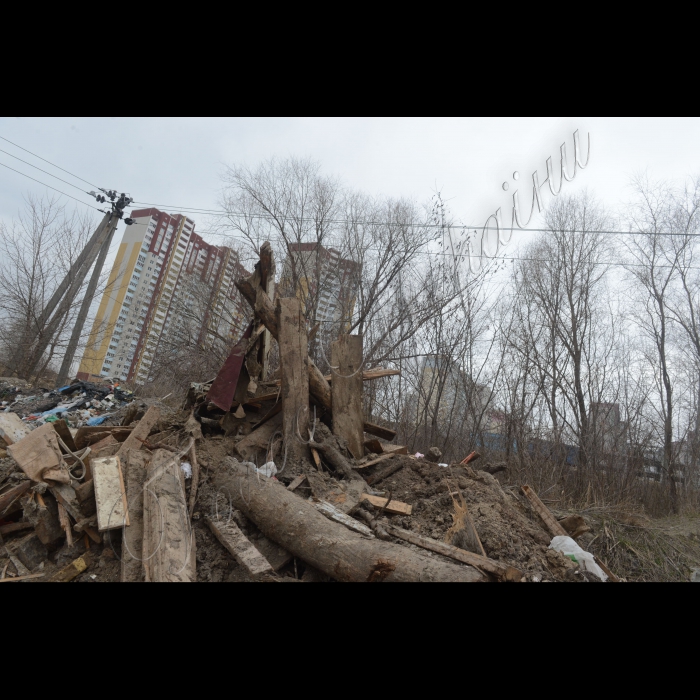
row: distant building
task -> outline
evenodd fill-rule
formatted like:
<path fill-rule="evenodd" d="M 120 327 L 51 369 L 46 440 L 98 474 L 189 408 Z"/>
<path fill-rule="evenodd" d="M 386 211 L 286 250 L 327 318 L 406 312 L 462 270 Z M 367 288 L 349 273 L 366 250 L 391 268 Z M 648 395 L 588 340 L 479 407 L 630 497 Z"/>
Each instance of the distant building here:
<path fill-rule="evenodd" d="M 316 304 L 315 322 L 339 322 L 345 319 L 348 323 L 354 311 L 359 285 L 359 274 L 360 266 L 354 261 L 342 258 L 339 252 L 316 243 L 294 245 L 289 246 L 289 254 L 284 264 L 279 287 L 283 296 L 298 296 L 308 313 L 309 307 Z"/>
<path fill-rule="evenodd" d="M 207 311 L 201 319 L 200 335 L 203 343 L 212 335 L 234 336 L 246 318 L 244 304 L 234 285 L 234 281 L 245 273 L 231 249 L 209 245 L 194 232 L 195 223 L 183 215 L 169 215 L 156 209 L 132 211 L 135 224 L 127 228 L 110 275 L 79 370 L 78 378 L 87 379 L 91 376 L 113 377 L 138 383 L 146 381 L 159 343 L 179 321 L 175 301 L 188 294 L 193 280 L 198 280 L 211 289 Z M 222 328 L 223 317 L 229 322 Z"/>

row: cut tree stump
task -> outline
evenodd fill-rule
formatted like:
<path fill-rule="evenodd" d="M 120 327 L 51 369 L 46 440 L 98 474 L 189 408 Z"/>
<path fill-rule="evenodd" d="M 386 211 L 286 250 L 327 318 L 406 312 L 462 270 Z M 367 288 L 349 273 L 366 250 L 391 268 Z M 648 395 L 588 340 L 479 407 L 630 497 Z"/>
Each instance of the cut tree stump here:
<path fill-rule="evenodd" d="M 283 406 L 283 432 L 287 459 L 296 462 L 309 459 L 309 449 L 301 440 L 308 440 L 309 416 L 309 364 L 306 329 L 300 301 L 295 298 L 280 298 L 277 307 L 279 334 L 279 347 L 282 379 L 281 394 Z"/>
<path fill-rule="evenodd" d="M 364 439 L 364 422 L 362 401 L 363 391 L 363 379 L 361 369 L 363 359 L 363 336 L 342 335 L 331 347 L 331 365 L 336 368 L 332 388 L 333 416 L 333 433 L 347 441 L 349 451 L 355 459 L 361 459 L 364 455 L 363 443 Z"/>
<path fill-rule="evenodd" d="M 486 578 L 473 568 L 436 560 L 401 546 L 377 540 L 369 540 L 328 519 L 316 510 L 314 505 L 303 500 L 278 483 L 256 474 L 250 475 L 246 469 L 232 460 L 225 460 L 213 478 L 213 486 L 230 495 L 235 506 L 267 536 L 293 555 L 325 574 L 341 582 L 365 582 L 380 579 L 390 582 L 483 582 Z"/>
<path fill-rule="evenodd" d="M 212 532 L 221 544 L 248 573 L 252 578 L 257 579 L 265 575 L 271 575 L 275 572 L 270 564 L 245 536 L 233 520 L 218 522 L 207 516 L 206 522 Z"/>

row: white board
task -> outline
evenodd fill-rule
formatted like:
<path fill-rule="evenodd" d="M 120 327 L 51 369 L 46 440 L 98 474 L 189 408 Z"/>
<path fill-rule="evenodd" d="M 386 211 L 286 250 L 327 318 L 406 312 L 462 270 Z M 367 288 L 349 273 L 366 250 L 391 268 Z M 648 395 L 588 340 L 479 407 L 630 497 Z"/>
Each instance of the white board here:
<path fill-rule="evenodd" d="M 117 529 L 129 524 L 126 496 L 120 461 L 118 457 L 110 457 L 102 459 L 96 459 L 91 462 L 97 508 L 98 528 L 100 532 Z"/>

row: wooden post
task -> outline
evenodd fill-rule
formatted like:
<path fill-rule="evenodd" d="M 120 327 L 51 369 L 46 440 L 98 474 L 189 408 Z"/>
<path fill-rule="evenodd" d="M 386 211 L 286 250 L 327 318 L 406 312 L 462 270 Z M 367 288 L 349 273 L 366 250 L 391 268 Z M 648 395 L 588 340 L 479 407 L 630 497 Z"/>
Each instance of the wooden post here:
<path fill-rule="evenodd" d="M 295 461 L 302 459 L 309 460 L 309 450 L 301 440 L 309 440 L 309 362 L 306 329 L 300 301 L 294 298 L 278 299 L 277 307 L 282 386 L 281 391 L 283 406 L 283 431 L 287 459 Z"/>
<path fill-rule="evenodd" d="M 275 279 L 276 269 L 274 257 L 270 243 L 266 242 L 261 249 L 260 262 L 261 260 L 261 287 L 266 293 L 271 301 L 275 301 Z M 272 335 L 267 328 L 263 334 L 260 347 L 258 361 L 261 367 L 261 373 L 260 380 L 266 381 L 268 373 L 268 360 L 271 347 Z"/>
<path fill-rule="evenodd" d="M 364 423 L 362 403 L 363 387 L 363 376 L 361 370 L 363 359 L 363 336 L 352 336 L 344 335 L 331 346 L 331 364 L 336 368 L 332 383 L 333 429 L 334 434 L 345 439 L 352 455 L 357 459 L 364 457 Z"/>

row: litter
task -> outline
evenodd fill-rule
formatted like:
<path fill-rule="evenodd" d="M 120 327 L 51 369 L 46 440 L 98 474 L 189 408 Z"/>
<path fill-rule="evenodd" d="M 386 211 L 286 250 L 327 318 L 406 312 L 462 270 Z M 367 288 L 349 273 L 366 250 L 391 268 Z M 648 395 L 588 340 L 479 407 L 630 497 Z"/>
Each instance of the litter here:
<path fill-rule="evenodd" d="M 185 479 L 188 480 L 192 479 L 193 473 L 192 469 L 192 465 L 186 462 L 181 464 L 181 469 L 185 476 Z"/>
<path fill-rule="evenodd" d="M 553 539 L 549 549 L 551 549 L 565 555 L 575 563 L 579 564 L 582 570 L 587 571 L 594 574 L 604 582 L 607 582 L 609 578 L 595 562 L 595 557 L 589 553 L 584 551 L 574 540 L 569 537 L 560 536 Z"/>
<path fill-rule="evenodd" d="M 274 462 L 269 462 L 262 467 L 255 470 L 257 473 L 269 478 L 275 477 L 278 473 L 277 467 Z"/>

